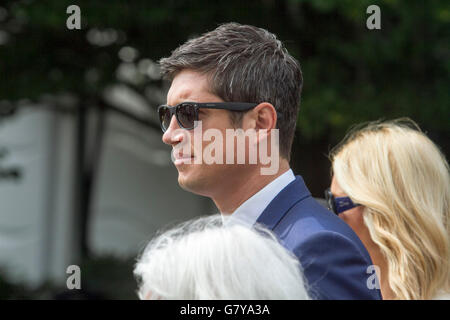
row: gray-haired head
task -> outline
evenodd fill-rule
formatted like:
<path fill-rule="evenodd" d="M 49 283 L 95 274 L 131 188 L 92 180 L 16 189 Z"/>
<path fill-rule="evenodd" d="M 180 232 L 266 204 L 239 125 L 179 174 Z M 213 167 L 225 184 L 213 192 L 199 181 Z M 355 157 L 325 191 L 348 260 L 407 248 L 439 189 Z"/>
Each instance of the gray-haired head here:
<path fill-rule="evenodd" d="M 226 102 L 248 102 L 257 103 L 266 102 L 271 103 L 282 116 L 277 121 L 277 129 L 279 129 L 280 155 L 289 160 L 294 136 L 303 80 L 299 64 L 287 51 L 281 42 L 271 33 L 264 29 L 236 23 L 226 23 L 212 31 L 190 40 L 173 51 L 171 56 L 160 60 L 161 70 L 166 79 L 171 80 L 181 71 L 185 69 L 191 69 L 208 75 L 210 82 L 210 91 Z M 231 118 L 235 126 L 240 126 L 243 115 L 243 112 L 230 111 Z"/>
<path fill-rule="evenodd" d="M 279 243 L 271 232 L 261 227 L 253 229 L 237 224 L 223 225 L 221 215 L 216 215 L 193 220 L 162 233 L 151 241 L 139 259 L 134 272 L 139 280 L 139 295 L 141 299 L 278 299 L 309 299 L 305 286 L 300 265 L 297 259 Z"/>

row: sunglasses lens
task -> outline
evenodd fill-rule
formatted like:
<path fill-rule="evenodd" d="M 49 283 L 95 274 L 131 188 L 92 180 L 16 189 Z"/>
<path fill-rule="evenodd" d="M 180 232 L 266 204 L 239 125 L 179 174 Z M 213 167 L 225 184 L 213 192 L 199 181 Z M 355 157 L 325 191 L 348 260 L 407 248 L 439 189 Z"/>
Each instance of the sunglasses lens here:
<path fill-rule="evenodd" d="M 190 129 L 194 128 L 194 121 L 198 120 L 197 111 L 194 104 L 184 103 L 180 105 L 176 108 L 177 118 L 181 125 L 184 129 Z"/>
<path fill-rule="evenodd" d="M 334 203 L 333 195 L 332 194 L 329 188 L 325 192 L 325 199 L 327 203 L 327 205 L 330 211 L 335 212 Z"/>
<path fill-rule="evenodd" d="M 171 114 L 169 108 L 165 107 L 161 107 L 159 110 L 159 118 L 161 127 L 164 132 L 165 132 L 170 125 L 171 118 Z"/>

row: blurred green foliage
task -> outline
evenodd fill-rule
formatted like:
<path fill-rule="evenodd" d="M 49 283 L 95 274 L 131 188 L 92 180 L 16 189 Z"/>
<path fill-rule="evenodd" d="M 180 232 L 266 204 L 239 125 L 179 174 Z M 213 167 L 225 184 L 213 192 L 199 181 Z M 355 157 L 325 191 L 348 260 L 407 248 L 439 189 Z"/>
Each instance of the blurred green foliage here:
<path fill-rule="evenodd" d="M 63 0 L 19 1 L 6 1 L 7 17 L 0 25 L 9 35 L 9 40 L 0 47 L 0 60 L 2 64 L 2 79 L 0 83 L 0 96 L 4 99 L 36 98 L 45 93 L 69 91 L 81 96 L 97 95 L 107 85 L 117 81 L 115 73 L 120 60 L 117 55 L 118 50 L 125 45 L 137 48 L 141 57 L 148 57 L 156 61 L 189 38 L 215 28 L 220 23 L 232 21 L 257 25 L 276 33 L 285 43 L 289 50 L 301 63 L 305 81 L 298 129 L 303 139 L 312 140 L 328 137 L 334 144 L 351 124 L 374 119 L 408 116 L 429 129 L 450 137 L 450 2 L 445 0 L 420 1 L 392 0 L 377 1 L 367 0 L 289 0 L 241 1 L 231 0 L 226 2 L 175 0 L 169 1 L 155 0 L 67 1 Z M 108 45 L 100 46 L 87 42 L 87 33 L 94 28 L 99 30 L 112 29 L 119 33 L 119 39 Z M 83 29 L 71 31 L 66 28 L 66 7 L 71 4 L 80 5 Z M 366 26 L 366 8 L 373 3 L 381 7 L 382 30 L 368 30 Z M 97 74 L 94 80 L 89 80 L 88 70 Z"/>
<path fill-rule="evenodd" d="M 82 276 L 81 285 L 81 289 L 76 289 L 70 290 L 64 287 L 65 283 L 57 285 L 49 280 L 36 287 L 32 288 L 26 283 L 22 283 L 10 280 L 7 276 L 8 272 L 0 267 L 0 300 L 47 300 L 51 299 L 62 300 L 135 300 L 138 298 L 137 291 L 138 288 L 136 280 L 133 275 L 135 261 L 134 257 L 127 258 L 108 255 L 93 256 L 84 260 L 80 266 Z"/>
<path fill-rule="evenodd" d="M 77 1 L 47 0 L 43 1 L 10 1 L 6 7 L 10 19 L 2 24 L 5 30 L 12 29 L 10 39 L 3 47 L 0 54 L 5 76 L 1 82 L 1 97 L 10 99 L 35 98 L 41 94 L 65 90 L 81 94 L 96 94 L 104 85 L 115 81 L 114 72 L 119 62 L 116 52 L 125 43 L 138 49 L 141 55 L 156 60 L 165 55 L 189 37 L 212 29 L 219 23 L 230 21 L 255 24 L 276 33 L 286 44 L 291 53 L 301 61 L 305 80 L 302 108 L 299 118 L 299 129 L 303 136 L 312 139 L 329 133 L 341 136 L 350 124 L 382 117 L 410 116 L 426 126 L 445 131 L 449 131 L 450 107 L 449 91 L 450 64 L 449 39 L 450 5 L 448 1 L 369 1 L 331 0 L 247 1 L 228 1 L 220 4 L 209 1 Z M 121 31 L 125 36 L 122 41 L 103 48 L 87 43 L 86 34 L 92 28 L 110 28 Z M 81 7 L 83 27 L 81 31 L 70 31 L 65 28 L 66 9 L 69 4 L 77 4 Z M 379 4 L 382 15 L 382 30 L 372 30 L 366 28 L 365 22 L 368 16 L 365 11 L 369 4 Z M 86 81 L 86 70 L 96 70 L 99 75 L 95 85 Z"/>
<path fill-rule="evenodd" d="M 299 118 L 300 130 L 309 137 L 319 136 L 329 128 L 339 136 L 352 124 L 375 119 L 408 116 L 414 119 L 424 126 L 435 130 L 449 132 L 450 128 L 450 30 L 449 19 L 450 7 L 447 1 L 299 1 L 304 4 L 311 3 L 319 16 L 317 20 L 330 22 L 316 25 L 309 34 L 311 42 L 317 39 L 312 47 L 313 52 L 303 60 L 303 69 L 305 77 L 303 112 Z M 367 6 L 374 3 L 381 7 L 382 29 L 373 31 L 366 29 L 365 22 L 367 15 L 362 14 Z"/>

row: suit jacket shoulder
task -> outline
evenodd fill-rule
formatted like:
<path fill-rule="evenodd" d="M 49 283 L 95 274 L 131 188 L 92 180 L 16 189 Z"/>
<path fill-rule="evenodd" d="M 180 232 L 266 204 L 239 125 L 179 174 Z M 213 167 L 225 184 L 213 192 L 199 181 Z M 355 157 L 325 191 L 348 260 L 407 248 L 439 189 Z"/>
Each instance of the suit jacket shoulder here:
<path fill-rule="evenodd" d="M 309 286 L 310 295 L 317 299 L 381 299 L 381 295 L 378 289 L 369 289 L 368 280 L 372 275 L 369 271 L 369 267 L 372 263 L 369 254 L 360 240 L 350 227 L 338 217 L 315 201 L 306 187 L 301 177 L 297 176 L 295 180 L 279 193 L 259 217 L 257 222 L 263 224 L 274 232 L 279 238 L 283 245 L 297 256 L 302 266 L 305 277 Z"/>

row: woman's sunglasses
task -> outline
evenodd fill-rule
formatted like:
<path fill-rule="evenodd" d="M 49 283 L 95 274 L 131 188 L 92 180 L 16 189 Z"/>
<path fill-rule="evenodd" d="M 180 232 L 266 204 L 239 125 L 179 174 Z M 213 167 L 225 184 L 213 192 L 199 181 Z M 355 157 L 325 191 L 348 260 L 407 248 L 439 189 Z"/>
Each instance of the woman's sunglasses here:
<path fill-rule="evenodd" d="M 352 200 L 348 197 L 334 197 L 334 196 L 331 192 L 330 188 L 329 188 L 325 190 L 325 198 L 327 203 L 328 209 L 335 213 L 337 215 L 340 213 L 358 206 L 360 206 L 360 204 L 356 204 L 352 202 Z"/>
<path fill-rule="evenodd" d="M 198 120 L 198 113 L 200 108 L 219 109 L 224 109 L 232 111 L 247 111 L 259 105 L 255 103 L 227 102 L 210 103 L 183 102 L 175 106 L 162 105 L 158 107 L 158 112 L 161 128 L 164 133 L 169 127 L 173 115 L 175 114 L 176 119 L 180 128 L 190 130 L 195 128 Z"/>

